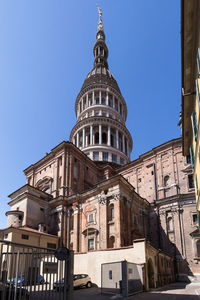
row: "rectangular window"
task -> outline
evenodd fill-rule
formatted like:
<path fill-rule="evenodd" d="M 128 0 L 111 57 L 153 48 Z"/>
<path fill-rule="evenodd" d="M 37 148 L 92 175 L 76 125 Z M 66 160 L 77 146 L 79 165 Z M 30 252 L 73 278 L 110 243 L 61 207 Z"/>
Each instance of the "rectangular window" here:
<path fill-rule="evenodd" d="M 96 98 L 96 105 L 100 104 L 99 103 L 99 98 Z"/>
<path fill-rule="evenodd" d="M 88 250 L 94 250 L 94 239 L 88 239 Z"/>
<path fill-rule="evenodd" d="M 52 243 L 47 243 L 47 248 L 56 249 L 56 244 Z"/>
<path fill-rule="evenodd" d="M 190 189 L 195 187 L 194 186 L 193 174 L 189 174 L 191 175 L 188 175 L 188 184 Z"/>
<path fill-rule="evenodd" d="M 22 233 L 21 238 L 27 240 L 29 239 L 29 236 L 24 234 L 23 235 Z"/>
<path fill-rule="evenodd" d="M 8 233 L 4 234 L 4 239 L 7 239 L 8 238 L 8 234 L 6 234 Z"/>
<path fill-rule="evenodd" d="M 107 152 L 103 152 L 103 161 L 108 161 L 108 153 Z"/>
<path fill-rule="evenodd" d="M 109 279 L 112 279 L 112 270 L 109 270 Z"/>
<path fill-rule="evenodd" d="M 190 155 L 192 168 L 194 168 L 194 154 L 193 145 L 191 145 L 190 150 Z"/>
<path fill-rule="evenodd" d="M 197 223 L 197 214 L 193 214 L 192 217 L 192 221 L 193 225 L 196 225 Z"/>
<path fill-rule="evenodd" d="M 192 113 L 192 117 L 191 115 L 192 119 L 192 123 L 193 131 L 194 138 L 196 141 L 197 135 L 197 124 L 196 113 L 194 110 Z"/>
<path fill-rule="evenodd" d="M 196 81 L 196 94 L 199 107 L 200 109 L 200 97 L 199 92 L 198 79 Z"/>
<path fill-rule="evenodd" d="M 191 158 L 189 154 L 188 156 L 187 154 L 186 159 L 187 164 L 190 164 L 191 162 Z"/>
<path fill-rule="evenodd" d="M 89 222 L 90 223 L 94 221 L 93 214 L 89 214 L 88 220 Z"/>
<path fill-rule="evenodd" d="M 111 207 L 110 212 L 111 216 L 111 220 L 115 219 L 114 218 L 114 207 Z"/>
<path fill-rule="evenodd" d="M 113 154 L 112 155 L 112 162 L 118 163 L 117 162 L 117 155 Z"/>
<path fill-rule="evenodd" d="M 93 152 L 93 159 L 94 161 L 98 161 L 99 159 L 99 152 Z"/>

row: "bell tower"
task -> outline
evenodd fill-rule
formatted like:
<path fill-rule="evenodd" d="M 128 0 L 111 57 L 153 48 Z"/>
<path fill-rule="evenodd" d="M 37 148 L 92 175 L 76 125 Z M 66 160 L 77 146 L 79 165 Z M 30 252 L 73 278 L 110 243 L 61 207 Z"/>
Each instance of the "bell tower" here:
<path fill-rule="evenodd" d="M 117 83 L 113 76 L 109 70 L 107 59 L 108 57 L 108 49 L 105 40 L 105 36 L 102 19 L 102 12 L 99 7 L 99 20 L 96 37 L 96 41 L 93 49 L 94 59 L 94 66 L 92 70 L 87 76 L 77 97 L 75 105 L 75 109 L 77 120 L 76 124 L 71 132 L 70 141 L 83 151 L 91 160 L 102 162 L 111 162 L 120 165 L 127 164 L 130 160 L 130 154 L 132 150 L 132 138 L 126 127 L 127 110 L 126 103 L 121 93 Z"/>

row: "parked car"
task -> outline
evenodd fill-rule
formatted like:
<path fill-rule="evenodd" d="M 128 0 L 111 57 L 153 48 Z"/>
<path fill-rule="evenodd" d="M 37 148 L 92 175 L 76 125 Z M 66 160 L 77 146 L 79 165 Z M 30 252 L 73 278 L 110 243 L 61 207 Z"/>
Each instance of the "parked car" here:
<path fill-rule="evenodd" d="M 15 292 L 15 288 L 12 284 L 11 287 L 9 284 L 0 282 L 0 300 L 5 299 L 9 299 L 10 296 L 10 299 L 14 299 Z M 16 292 L 16 299 L 27 300 L 29 300 L 29 293 L 26 289 L 21 287 L 17 287 Z"/>
<path fill-rule="evenodd" d="M 26 276 L 24 275 L 17 277 L 17 286 L 23 285 L 22 286 L 28 285 L 41 284 L 43 284 L 45 282 L 44 277 L 41 275 L 39 275 L 35 280 L 34 275 L 31 281 L 30 283 L 30 279 Z M 7 283 L 10 284 L 15 285 L 16 283 L 16 278 L 12 278 L 9 280 L 7 280 Z"/>
<path fill-rule="evenodd" d="M 81 287 L 86 286 L 87 288 L 91 288 L 92 284 L 91 279 L 87 274 L 78 274 L 74 275 L 73 279 L 73 283 L 74 287 Z"/>
<path fill-rule="evenodd" d="M 92 284 L 91 279 L 87 274 L 77 274 L 73 275 L 73 284 L 74 288 L 78 287 L 82 287 L 84 286 L 88 288 L 91 288 Z M 56 282 L 54 282 L 53 287 L 56 290 L 62 290 L 64 287 L 64 279 L 62 279 Z"/>

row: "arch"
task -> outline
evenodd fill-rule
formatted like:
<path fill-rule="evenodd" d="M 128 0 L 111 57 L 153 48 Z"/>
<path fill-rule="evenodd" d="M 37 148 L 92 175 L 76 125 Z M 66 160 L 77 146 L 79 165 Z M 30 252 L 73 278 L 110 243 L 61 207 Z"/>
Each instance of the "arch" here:
<path fill-rule="evenodd" d="M 108 243 L 108 248 L 114 248 L 115 241 L 115 237 L 114 236 L 110 236 Z"/>
<path fill-rule="evenodd" d="M 109 206 L 109 210 L 108 214 L 109 218 L 109 221 L 112 221 L 114 218 L 114 205 L 112 202 Z"/>
<path fill-rule="evenodd" d="M 153 263 L 151 258 L 149 258 L 147 266 L 148 270 L 148 278 L 149 288 L 153 288 L 155 287 L 154 280 L 154 270 Z"/>
<path fill-rule="evenodd" d="M 169 231 L 173 231 L 173 221 L 172 217 L 168 217 L 167 220 L 167 230 Z"/>
<path fill-rule="evenodd" d="M 103 132 L 102 135 L 102 144 L 107 144 L 107 133 Z"/>
<path fill-rule="evenodd" d="M 164 178 L 164 186 L 168 186 L 169 184 L 169 176 L 167 174 Z"/>

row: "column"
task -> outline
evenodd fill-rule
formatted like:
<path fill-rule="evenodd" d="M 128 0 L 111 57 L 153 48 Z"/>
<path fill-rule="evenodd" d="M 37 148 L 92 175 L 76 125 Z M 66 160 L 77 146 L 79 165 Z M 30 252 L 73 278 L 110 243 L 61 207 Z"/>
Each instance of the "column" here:
<path fill-rule="evenodd" d="M 83 128 L 82 135 L 82 145 L 84 149 L 85 146 L 85 128 Z"/>
<path fill-rule="evenodd" d="M 81 100 L 81 104 L 82 110 L 83 112 L 83 97 Z"/>
<path fill-rule="evenodd" d="M 116 148 L 119 149 L 119 133 L 117 128 L 116 131 Z"/>
<path fill-rule="evenodd" d="M 90 145 L 94 144 L 93 143 L 93 128 L 91 124 L 90 129 Z"/>
<path fill-rule="evenodd" d="M 79 147 L 79 133 L 77 131 L 77 145 L 75 146 Z"/>
<path fill-rule="evenodd" d="M 125 153 L 125 137 L 123 133 L 122 140 L 123 146 L 122 144 L 123 148 L 123 153 Z"/>
<path fill-rule="evenodd" d="M 110 126 L 108 126 L 108 132 L 107 145 L 110 146 L 111 142 L 111 135 L 110 137 L 111 133 L 110 130 Z"/>
<path fill-rule="evenodd" d="M 106 104 L 108 107 L 108 92 L 106 92 Z"/>
<path fill-rule="evenodd" d="M 89 97 L 87 92 L 86 97 L 86 107 L 89 107 Z"/>
<path fill-rule="evenodd" d="M 99 125 L 99 143 L 101 146 L 102 142 L 102 125 Z"/>
<path fill-rule="evenodd" d="M 86 135 L 86 147 L 88 147 L 88 135 Z"/>
<path fill-rule="evenodd" d="M 79 105 L 77 107 L 77 119 L 79 116 L 80 112 Z"/>
<path fill-rule="evenodd" d="M 115 96 L 113 94 L 113 107 L 115 110 Z"/>
<path fill-rule="evenodd" d="M 75 146 L 75 137 L 73 137 L 73 143 Z"/>
<path fill-rule="evenodd" d="M 129 143 L 127 138 L 127 156 L 129 159 Z"/>
<path fill-rule="evenodd" d="M 94 90 L 92 93 L 92 105 L 94 105 L 95 99 Z"/>
<path fill-rule="evenodd" d="M 120 102 L 118 98 L 118 111 L 120 114 Z"/>
<path fill-rule="evenodd" d="M 102 101 L 101 97 L 102 99 L 102 93 L 100 89 L 99 94 L 99 104 L 101 104 L 101 99 Z"/>

